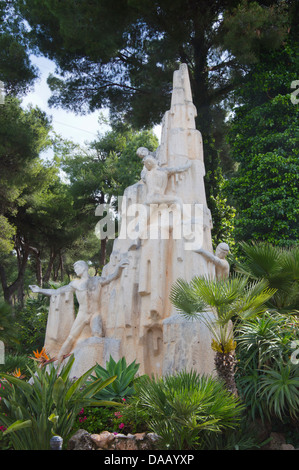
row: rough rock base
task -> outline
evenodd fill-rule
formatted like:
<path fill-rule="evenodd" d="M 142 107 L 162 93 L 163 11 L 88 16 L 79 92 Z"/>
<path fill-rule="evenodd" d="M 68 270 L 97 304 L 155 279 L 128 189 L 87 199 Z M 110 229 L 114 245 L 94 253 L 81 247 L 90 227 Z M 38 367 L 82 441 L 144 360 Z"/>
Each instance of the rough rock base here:
<path fill-rule="evenodd" d="M 123 435 L 125 434 L 116 434 L 106 431 L 99 434 L 89 434 L 87 431 L 80 429 L 71 437 L 68 443 L 67 450 L 128 450 L 132 451 L 137 450 L 155 450 L 160 437 L 153 433 L 142 433 Z"/>

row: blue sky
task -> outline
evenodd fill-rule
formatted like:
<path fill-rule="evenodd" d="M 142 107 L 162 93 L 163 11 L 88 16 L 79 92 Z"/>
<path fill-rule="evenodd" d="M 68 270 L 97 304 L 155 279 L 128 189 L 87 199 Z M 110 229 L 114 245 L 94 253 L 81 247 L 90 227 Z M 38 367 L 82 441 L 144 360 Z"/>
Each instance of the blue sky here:
<path fill-rule="evenodd" d="M 54 108 L 49 108 L 48 103 L 51 93 L 47 83 L 47 78 L 49 74 L 55 72 L 55 64 L 46 58 L 31 56 L 32 63 L 37 66 L 40 72 L 40 77 L 35 83 L 34 89 L 22 100 L 24 108 L 29 104 L 36 105 L 52 117 L 52 124 L 55 132 L 63 137 L 81 145 L 96 139 L 98 131 L 102 134 L 106 132 L 109 128 L 107 125 L 99 124 L 98 120 L 101 114 L 108 116 L 107 110 L 102 110 L 82 116 L 71 112 L 66 112 L 65 110 Z M 155 131 L 160 138 L 160 126 L 156 126 Z"/>
<path fill-rule="evenodd" d="M 41 76 L 36 80 L 34 88 L 22 101 L 24 107 L 30 104 L 36 105 L 50 116 L 52 116 L 52 124 L 55 131 L 63 137 L 71 140 L 82 145 L 87 141 L 88 142 L 94 140 L 97 136 L 97 132 L 103 133 L 109 129 L 109 127 L 104 125 L 99 125 L 98 121 L 101 111 L 82 116 L 71 112 L 66 112 L 65 110 L 54 108 L 49 108 L 48 103 L 51 93 L 47 83 L 47 78 L 50 73 L 54 73 L 55 69 L 55 64 L 49 60 L 43 57 L 39 57 L 31 56 L 32 63 L 38 67 Z M 106 113 L 106 117 L 109 115 L 103 109 L 101 113 Z"/>

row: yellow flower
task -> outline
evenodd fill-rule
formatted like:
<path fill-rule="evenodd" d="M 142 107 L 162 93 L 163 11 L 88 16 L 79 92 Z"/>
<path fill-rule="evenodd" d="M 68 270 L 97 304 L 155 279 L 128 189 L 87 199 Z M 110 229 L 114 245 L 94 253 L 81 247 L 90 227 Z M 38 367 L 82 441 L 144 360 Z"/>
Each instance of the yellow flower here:
<path fill-rule="evenodd" d="M 236 346 L 236 341 L 234 341 L 231 339 L 227 342 L 224 344 L 220 343 L 213 339 L 212 342 L 211 346 L 214 351 L 222 353 L 227 354 L 235 350 Z"/>

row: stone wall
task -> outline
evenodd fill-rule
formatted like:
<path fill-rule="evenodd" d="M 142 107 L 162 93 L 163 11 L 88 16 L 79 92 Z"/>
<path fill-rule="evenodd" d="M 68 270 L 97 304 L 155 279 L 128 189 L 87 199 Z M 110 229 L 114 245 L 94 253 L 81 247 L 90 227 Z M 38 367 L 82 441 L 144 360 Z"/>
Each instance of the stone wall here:
<path fill-rule="evenodd" d="M 159 436 L 154 433 L 139 433 L 126 435 L 117 433 L 118 434 L 112 433 L 108 431 L 104 431 L 99 434 L 90 434 L 86 431 L 80 428 L 70 439 L 67 446 L 67 450 L 120 450 L 118 451 L 128 450 L 132 451 L 137 450 L 155 450 L 156 446 L 159 441 Z"/>

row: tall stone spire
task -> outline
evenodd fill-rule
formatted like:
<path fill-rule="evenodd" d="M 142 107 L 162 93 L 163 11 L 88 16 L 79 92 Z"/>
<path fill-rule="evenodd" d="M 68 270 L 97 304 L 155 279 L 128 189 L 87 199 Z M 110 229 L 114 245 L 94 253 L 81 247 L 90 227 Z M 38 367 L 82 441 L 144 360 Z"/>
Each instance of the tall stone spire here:
<path fill-rule="evenodd" d="M 151 156 L 156 160 L 157 166 L 150 169 L 144 157 L 145 165 L 140 182 L 126 189 L 124 195 L 126 212 L 134 204 L 147 204 L 151 200 L 156 203 L 165 204 L 170 207 L 173 201 L 180 201 L 181 217 L 180 221 L 181 237 L 176 237 L 172 226 L 168 238 L 146 238 L 139 241 L 135 250 L 130 250 L 130 240 L 115 240 L 110 262 L 104 269 L 108 274 L 119 260 L 121 255 L 129 256 L 129 265 L 120 279 L 108 287 L 103 299 L 101 310 L 106 328 L 106 336 L 120 338 L 120 355 L 132 360 L 136 359 L 141 365 L 141 371 L 147 373 L 168 373 L 189 366 L 208 373 L 213 367 L 213 354 L 210 347 L 210 334 L 202 323 L 186 322 L 176 312 L 169 299 L 171 287 L 179 277 L 188 281 L 199 275 L 214 276 L 214 267 L 205 258 L 197 254 L 192 248 L 196 241 L 206 250 L 212 252 L 211 227 L 212 229 L 211 215 L 207 206 L 204 182 L 205 169 L 203 156 L 202 135 L 195 125 L 196 109 L 193 103 L 187 64 L 182 64 L 178 70 L 174 72 L 173 87 L 170 110 L 165 113 L 162 123 L 161 142 L 154 156 L 145 151 L 142 156 Z M 184 229 L 192 220 L 194 228 L 197 222 L 199 233 L 194 243 L 184 236 Z M 152 218 L 148 222 L 148 229 L 159 217 L 159 208 L 153 209 L 151 211 Z"/>
<path fill-rule="evenodd" d="M 172 284 L 180 278 L 190 281 L 195 275 L 215 276 L 215 267 L 195 250 L 200 247 L 212 253 L 211 229 L 212 225 L 210 212 L 207 206 L 204 182 L 205 173 L 201 132 L 195 126 L 196 109 L 193 103 L 187 65 L 183 64 L 174 74 L 170 110 L 165 113 L 162 123 L 161 143 L 154 154 L 143 148 L 137 151 L 144 164 L 140 181 L 125 189 L 121 217 L 123 221 L 120 235 L 114 242 L 109 263 L 104 267 L 102 277 L 109 278 L 123 258 L 129 261 L 119 277 L 102 287 L 98 308 L 100 313 L 102 336 L 91 337 L 88 328 L 77 342 L 74 351 L 76 357 L 74 375 L 80 376 L 94 360 L 104 366 L 110 355 L 116 360 L 124 356 L 129 363 L 135 360 L 140 364 L 140 373 L 159 374 L 171 373 L 185 368 L 194 369 L 202 373 L 210 373 L 214 367 L 210 333 L 202 322 L 189 322 L 176 312 L 169 299 Z M 140 217 L 133 225 L 136 229 L 136 237 L 128 233 L 136 208 L 143 214 L 144 231 L 138 230 L 142 224 Z"/>

